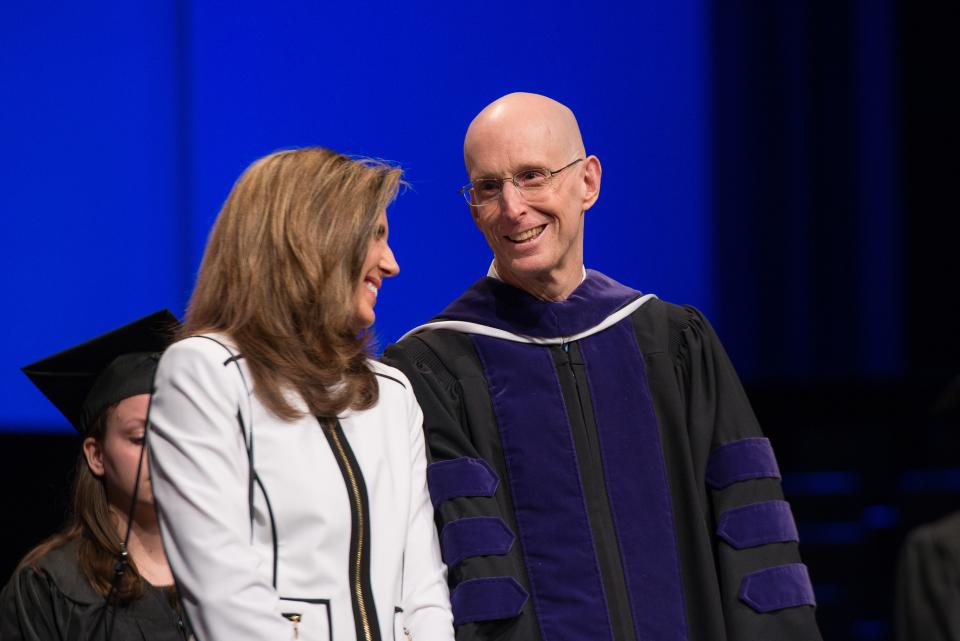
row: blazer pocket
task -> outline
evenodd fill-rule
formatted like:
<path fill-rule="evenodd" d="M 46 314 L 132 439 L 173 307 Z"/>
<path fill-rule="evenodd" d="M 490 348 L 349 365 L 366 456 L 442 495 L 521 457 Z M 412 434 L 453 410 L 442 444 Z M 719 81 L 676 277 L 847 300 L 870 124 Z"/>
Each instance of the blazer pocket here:
<path fill-rule="evenodd" d="M 290 623 L 291 633 L 289 639 L 299 641 L 333 641 L 332 626 L 332 618 L 329 599 L 284 597 L 280 597 L 282 614 Z"/>

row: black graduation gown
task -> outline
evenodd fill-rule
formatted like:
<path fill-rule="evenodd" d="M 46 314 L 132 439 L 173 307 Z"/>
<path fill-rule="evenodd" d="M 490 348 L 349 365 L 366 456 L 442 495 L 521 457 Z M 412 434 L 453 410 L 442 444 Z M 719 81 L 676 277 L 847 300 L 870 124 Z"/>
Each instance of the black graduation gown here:
<path fill-rule="evenodd" d="M 902 548 L 898 570 L 896 596 L 897 641 L 960 641 L 960 511 L 933 523 L 923 525 L 910 532 Z"/>
<path fill-rule="evenodd" d="M 147 584 L 144 596 L 133 604 L 104 610 L 104 600 L 90 585 L 82 573 L 77 560 L 78 541 L 74 540 L 49 552 L 38 561 L 37 568 L 23 567 L 15 573 L 0 594 L 0 641 L 102 641 L 108 638 L 105 630 L 113 618 L 110 641 L 183 641 L 188 635 L 169 599 L 165 590 Z"/>
<path fill-rule="evenodd" d="M 586 639 L 677 641 L 819 641 L 809 577 L 799 557 L 795 524 L 783 497 L 775 461 L 732 366 L 707 320 L 696 310 L 649 298 L 618 322 L 595 331 L 641 302 L 640 294 L 590 270 L 586 280 L 567 301 L 547 304 L 492 278 L 483 278 L 428 325 L 385 349 L 384 360 L 409 376 L 423 410 L 430 457 L 428 476 L 449 577 L 458 640 L 520 641 Z M 535 341 L 559 335 L 573 339 L 541 345 Z"/>

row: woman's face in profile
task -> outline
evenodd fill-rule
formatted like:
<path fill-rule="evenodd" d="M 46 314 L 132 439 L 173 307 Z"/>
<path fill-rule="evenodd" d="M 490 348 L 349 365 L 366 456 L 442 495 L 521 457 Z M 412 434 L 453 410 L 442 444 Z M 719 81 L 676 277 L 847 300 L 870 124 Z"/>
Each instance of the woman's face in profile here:
<path fill-rule="evenodd" d="M 384 278 L 394 276 L 399 273 L 399 268 L 388 242 L 388 225 L 385 209 L 380 214 L 372 236 L 369 240 L 367 252 L 354 298 L 356 318 L 356 325 L 358 330 L 369 327 L 375 320 L 374 308 L 377 300 L 378 293 Z"/>
<path fill-rule="evenodd" d="M 150 396 L 146 394 L 139 394 L 122 400 L 108 412 L 105 432 L 102 442 L 98 443 L 90 436 L 84 441 L 83 449 L 93 474 L 103 479 L 107 490 L 108 500 L 114 505 L 124 511 L 128 510 L 132 496 L 145 430 L 145 424 Z M 153 499 L 147 468 L 147 462 L 144 458 L 137 501 L 151 503 Z"/>

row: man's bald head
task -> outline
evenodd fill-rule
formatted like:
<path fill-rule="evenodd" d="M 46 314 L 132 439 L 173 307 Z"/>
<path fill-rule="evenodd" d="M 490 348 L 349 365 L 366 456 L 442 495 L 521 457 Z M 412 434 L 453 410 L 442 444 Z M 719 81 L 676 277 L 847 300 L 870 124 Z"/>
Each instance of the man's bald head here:
<path fill-rule="evenodd" d="M 496 270 L 502 280 L 541 299 L 562 301 L 580 284 L 583 272 L 583 213 L 592 207 L 599 194 L 601 171 L 599 160 L 586 154 L 577 122 L 571 110 L 558 102 L 541 95 L 526 93 L 512 93 L 488 105 L 471 122 L 464 141 L 464 160 L 471 184 L 494 185 L 492 199 L 488 191 L 480 198 L 473 185 L 468 193 L 474 222 L 483 233 L 493 251 Z"/>
<path fill-rule="evenodd" d="M 577 121 L 572 111 L 564 105 L 548 97 L 531 93 L 517 92 L 501 97 L 484 108 L 473 120 L 468 128 L 464 142 L 464 159 L 468 174 L 472 177 L 474 169 L 482 169 L 485 154 L 491 147 L 511 156 L 521 156 L 521 148 L 528 153 L 532 151 L 542 154 L 546 163 L 551 157 L 564 158 L 585 157 L 585 150 Z"/>

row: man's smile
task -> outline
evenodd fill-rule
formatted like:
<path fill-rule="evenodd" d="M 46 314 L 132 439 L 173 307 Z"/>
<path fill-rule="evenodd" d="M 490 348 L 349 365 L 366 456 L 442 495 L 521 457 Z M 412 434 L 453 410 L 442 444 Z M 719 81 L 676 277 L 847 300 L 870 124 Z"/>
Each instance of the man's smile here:
<path fill-rule="evenodd" d="M 513 243 L 520 243 L 527 242 L 539 236 L 546 228 L 546 224 L 541 225 L 513 235 L 504 236 Z"/>

